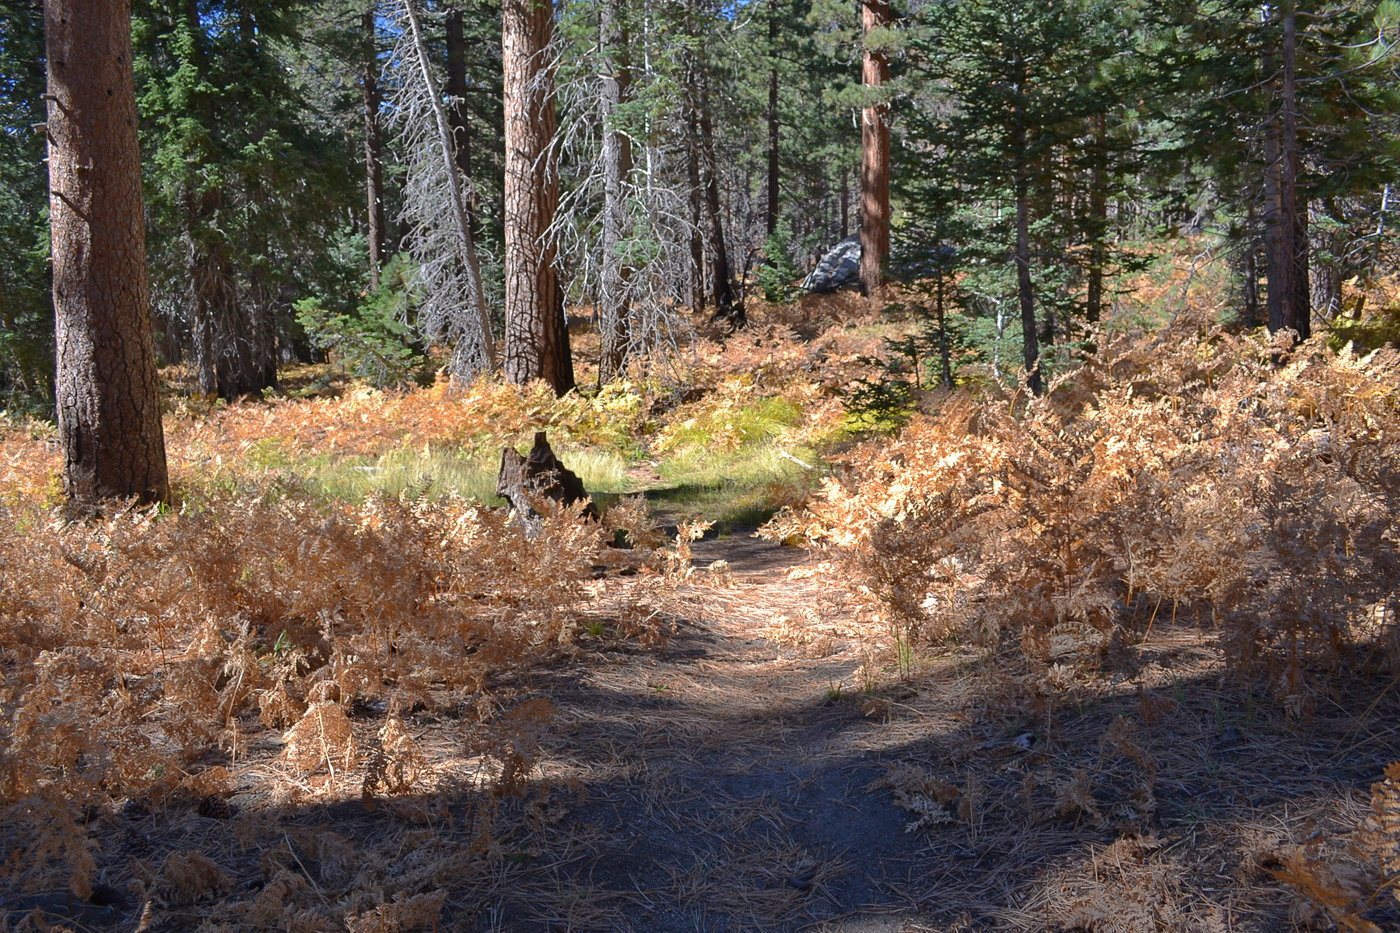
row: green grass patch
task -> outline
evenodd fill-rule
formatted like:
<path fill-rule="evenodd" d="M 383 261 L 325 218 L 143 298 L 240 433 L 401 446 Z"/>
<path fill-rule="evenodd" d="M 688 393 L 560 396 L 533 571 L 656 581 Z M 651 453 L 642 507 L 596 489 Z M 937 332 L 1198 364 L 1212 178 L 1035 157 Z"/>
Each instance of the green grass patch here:
<path fill-rule="evenodd" d="M 325 496 L 351 501 L 359 501 L 371 494 L 433 498 L 453 494 L 489 505 L 503 504 L 495 494 L 500 458 L 498 451 L 467 451 L 451 449 L 414 449 L 400 448 L 368 462 L 345 461 L 323 467 L 307 477 L 308 484 L 320 489 Z M 559 450 L 559 457 L 568 468 L 579 475 L 590 494 L 617 494 L 627 491 L 626 462 L 617 452 L 592 448 L 564 449 Z"/>
<path fill-rule="evenodd" d="M 495 494 L 500 458 L 499 449 L 399 448 L 377 457 L 336 457 L 324 455 L 298 458 L 288 455 L 275 444 L 257 445 L 253 455 L 244 465 L 246 474 L 235 465 L 202 485 L 197 477 L 192 487 L 184 490 L 186 496 L 198 499 L 201 494 L 221 489 L 228 491 L 261 489 L 269 479 L 290 484 L 318 498 L 359 503 L 374 494 L 430 499 L 454 494 L 487 505 L 504 504 Z M 609 499 L 630 490 L 625 473 L 627 462 L 618 452 L 599 448 L 562 448 L 558 454 L 567 467 L 580 475 L 589 494 Z"/>
<path fill-rule="evenodd" d="M 658 470 L 665 485 L 648 493 L 648 497 L 658 509 L 682 520 L 701 519 L 714 521 L 722 534 L 735 526 L 748 527 L 764 523 L 784 506 L 800 502 L 815 483 L 821 471 L 807 468 L 784 455 L 789 454 L 815 467 L 812 452 L 805 449 L 789 452 L 777 443 L 771 441 L 733 451 L 717 451 L 707 456 L 702 455 L 661 462 Z"/>
<path fill-rule="evenodd" d="M 713 520 L 721 533 L 732 527 L 760 525 L 782 507 L 800 502 L 821 472 L 804 467 L 797 459 L 816 467 L 813 451 L 787 440 L 791 430 L 801 424 L 805 415 L 800 405 L 782 396 L 754 396 L 744 380 L 736 380 L 698 403 L 664 429 L 652 447 L 662 485 L 647 494 L 659 510 L 678 520 Z"/>

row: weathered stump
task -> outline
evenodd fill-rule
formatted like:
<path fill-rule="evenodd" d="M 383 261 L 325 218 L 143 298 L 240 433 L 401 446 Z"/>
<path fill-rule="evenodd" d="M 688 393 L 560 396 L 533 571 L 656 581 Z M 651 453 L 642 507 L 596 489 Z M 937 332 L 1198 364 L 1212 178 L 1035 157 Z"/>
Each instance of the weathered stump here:
<path fill-rule="evenodd" d="M 512 447 L 503 448 L 496 493 L 509 502 L 517 519 L 531 538 L 542 528 L 542 517 L 536 506 L 543 500 L 552 500 L 569 507 L 589 497 L 580 478 L 559 460 L 548 443 L 545 432 L 536 432 L 532 450 L 524 458 Z M 599 515 L 590 502 L 583 511 L 586 516 L 596 520 Z"/>

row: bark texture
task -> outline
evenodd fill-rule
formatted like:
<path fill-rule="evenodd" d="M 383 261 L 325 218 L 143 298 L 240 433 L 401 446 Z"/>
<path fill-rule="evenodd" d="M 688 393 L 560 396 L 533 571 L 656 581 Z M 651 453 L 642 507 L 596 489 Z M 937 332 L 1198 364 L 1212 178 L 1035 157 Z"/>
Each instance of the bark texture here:
<path fill-rule="evenodd" d="M 517 385 L 542 378 L 561 396 L 575 386 L 562 294 L 555 263 L 556 244 L 550 231 L 560 197 L 556 159 L 551 147 L 556 127 L 552 74 L 547 52 L 553 33 L 553 8 L 550 0 L 505 0 L 502 9 L 502 45 L 505 125 L 504 255 L 506 331 L 504 370 L 508 379 Z"/>
<path fill-rule="evenodd" d="M 860 234 L 862 250 L 860 277 L 862 290 L 870 295 L 884 283 L 885 266 L 890 247 L 890 134 L 888 120 L 888 104 L 883 101 L 862 109 L 862 157 Z M 881 88 L 890 81 L 889 57 L 882 51 L 866 46 L 863 63 L 863 84 L 868 88 Z M 888 0 L 862 0 L 862 24 L 867 38 L 875 30 L 889 26 L 893 19 Z"/>
<path fill-rule="evenodd" d="M 565 506 L 572 506 L 589 498 L 581 479 L 560 461 L 548 443 L 545 432 L 536 432 L 533 446 L 528 456 L 522 456 L 512 447 L 503 448 L 496 493 L 510 503 L 515 519 L 524 527 L 528 536 L 533 537 L 541 530 L 544 521 L 539 509 L 546 499 Z M 582 514 L 597 521 L 598 513 L 590 501 Z"/>
<path fill-rule="evenodd" d="M 619 0 L 605 0 L 600 7 L 600 42 L 603 58 L 600 110 L 603 124 L 602 159 L 604 196 L 600 293 L 598 314 L 601 340 L 598 381 L 600 386 L 621 376 L 626 369 L 629 338 L 629 313 L 627 287 L 633 270 L 621 254 L 626 232 L 626 184 L 633 167 L 631 138 L 617 127 L 618 110 L 628 96 L 632 82 L 627 30 L 622 19 Z"/>
<path fill-rule="evenodd" d="M 1297 44 L 1296 15 L 1291 3 L 1281 9 L 1279 20 L 1282 36 L 1282 56 L 1279 87 L 1280 111 L 1270 128 L 1266 148 L 1267 168 L 1266 259 L 1268 328 L 1270 333 L 1291 327 L 1304 340 L 1310 335 L 1311 312 L 1308 269 L 1309 249 L 1307 216 L 1299 194 L 1301 159 L 1297 94 Z"/>
<path fill-rule="evenodd" d="M 135 497 L 146 502 L 166 499 L 168 484 L 146 274 L 145 235 L 132 68 L 129 0 L 107 0 L 103 3 L 50 0 L 45 5 L 46 54 L 48 65 L 49 177 L 57 356 L 56 396 L 59 431 L 64 453 L 64 489 L 70 500 L 84 509 L 104 499 Z"/>

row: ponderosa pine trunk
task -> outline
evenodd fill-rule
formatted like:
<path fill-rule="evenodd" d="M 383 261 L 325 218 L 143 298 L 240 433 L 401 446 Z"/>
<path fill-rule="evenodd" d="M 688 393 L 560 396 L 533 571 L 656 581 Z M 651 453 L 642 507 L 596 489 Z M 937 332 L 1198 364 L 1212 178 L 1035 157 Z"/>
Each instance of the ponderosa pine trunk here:
<path fill-rule="evenodd" d="M 890 247 L 890 134 L 888 120 L 888 103 L 882 100 L 862 109 L 862 155 L 860 236 L 862 249 L 859 272 L 862 291 L 871 295 L 884 283 L 885 267 Z M 863 84 L 868 89 L 879 89 L 889 82 L 890 68 L 887 53 L 871 45 L 871 36 L 875 31 L 890 26 L 892 15 L 888 0 L 862 0 L 862 22 L 867 41 L 863 62 Z"/>
<path fill-rule="evenodd" d="M 1268 199 L 1265 236 L 1268 328 L 1271 333 L 1291 328 L 1304 340 L 1310 335 L 1311 312 L 1308 268 L 1309 250 L 1307 217 L 1299 192 L 1301 161 L 1297 96 L 1297 42 L 1296 15 L 1293 4 L 1284 4 L 1279 16 L 1282 38 L 1280 81 L 1280 113 L 1269 129 L 1266 149 L 1267 169 L 1266 184 Z"/>
<path fill-rule="evenodd" d="M 505 0 L 502 7 L 502 41 L 505 126 L 504 257 L 506 333 L 504 368 L 507 378 L 518 385 L 542 378 L 561 396 L 575 385 L 561 289 L 555 264 L 556 247 L 551 229 L 558 203 L 559 191 L 556 156 L 551 147 L 556 127 L 552 74 L 547 52 L 553 34 L 554 12 L 551 0 Z"/>
<path fill-rule="evenodd" d="M 56 398 L 59 433 L 64 454 L 63 482 L 66 495 L 78 508 L 93 509 L 103 499 L 134 497 L 147 503 L 167 498 L 168 480 L 152 335 L 146 268 L 144 219 L 133 76 L 129 0 L 48 0 L 45 5 L 49 148 L 48 153 L 54 306 L 56 311 Z"/>

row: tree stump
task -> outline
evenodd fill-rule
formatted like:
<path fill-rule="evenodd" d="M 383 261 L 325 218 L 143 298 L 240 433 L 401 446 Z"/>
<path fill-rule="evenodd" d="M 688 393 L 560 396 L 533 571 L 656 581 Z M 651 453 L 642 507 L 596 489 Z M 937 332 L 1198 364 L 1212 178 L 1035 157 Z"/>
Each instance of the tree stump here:
<path fill-rule="evenodd" d="M 548 443 L 545 432 L 536 432 L 533 449 L 524 458 L 512 447 L 503 448 L 496 493 L 510 503 L 517 520 L 531 538 L 542 528 L 543 518 L 536 506 L 543 500 L 552 500 L 569 507 L 589 497 L 580 478 L 559 460 Z M 584 515 L 595 521 L 598 517 L 597 511 L 590 502 L 584 509 Z"/>

